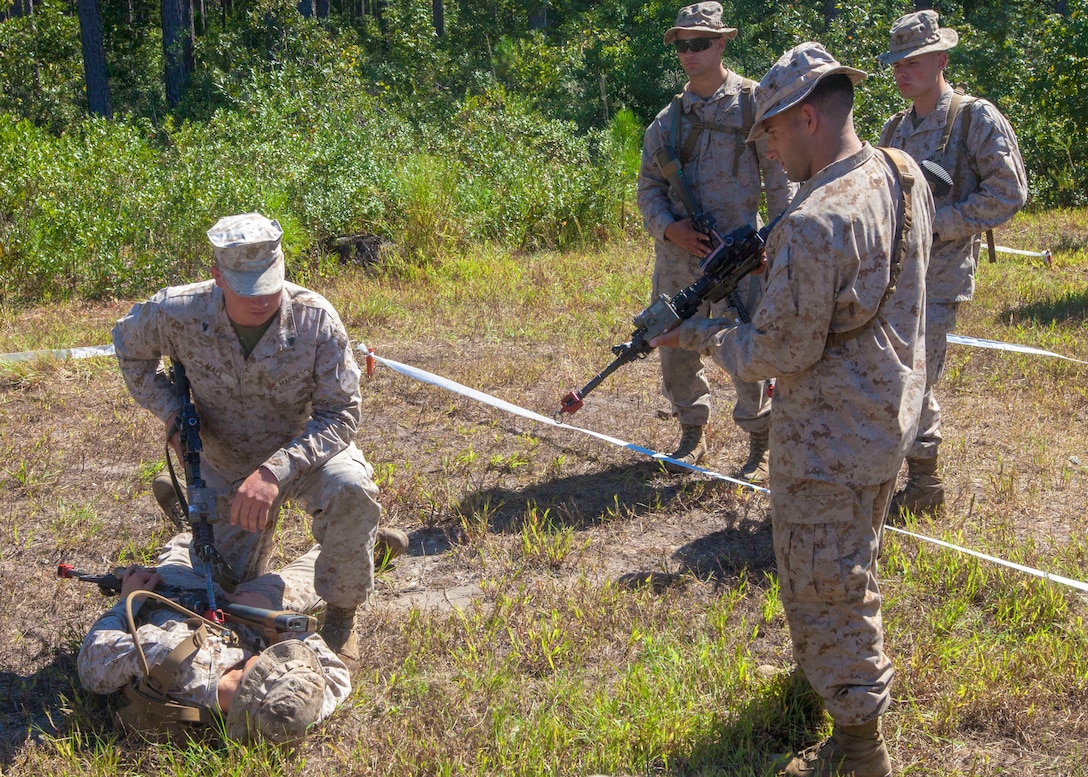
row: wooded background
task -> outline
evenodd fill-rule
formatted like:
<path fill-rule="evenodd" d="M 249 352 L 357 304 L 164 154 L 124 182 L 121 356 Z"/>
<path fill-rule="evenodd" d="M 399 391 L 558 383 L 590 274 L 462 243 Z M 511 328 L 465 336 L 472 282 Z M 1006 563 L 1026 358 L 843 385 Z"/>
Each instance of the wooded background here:
<path fill-rule="evenodd" d="M 199 227 L 231 208 L 264 208 L 295 227 L 289 239 L 300 254 L 313 257 L 337 235 L 378 235 L 415 262 L 470 241 L 487 241 L 522 249 L 566 247 L 639 231 L 632 193 L 643 127 L 684 83 L 683 73 L 661 35 L 673 22 L 681 0 L 530 0 L 0 0 L 0 105 L 0 235 L 0 294 L 12 298 L 116 294 L 164 279 L 161 272 L 139 270 L 146 257 L 202 252 Z M 784 50 L 804 40 L 819 40 L 842 62 L 871 72 L 858 94 L 857 123 L 863 136 L 873 141 L 884 119 L 905 105 L 876 55 L 887 49 L 889 25 L 901 13 L 932 6 L 961 35 L 947 75 L 1000 106 L 1017 130 L 1030 177 L 1031 208 L 1073 207 L 1087 204 L 1088 16 L 1084 0 L 919 2 L 881 0 L 737 0 L 725 3 L 727 22 L 741 31 L 726 47 L 727 65 L 757 80 Z M 138 276 L 131 284 L 108 282 L 96 268 L 106 262 L 115 277 Z M 139 225 L 119 235 L 116 219 Z"/>

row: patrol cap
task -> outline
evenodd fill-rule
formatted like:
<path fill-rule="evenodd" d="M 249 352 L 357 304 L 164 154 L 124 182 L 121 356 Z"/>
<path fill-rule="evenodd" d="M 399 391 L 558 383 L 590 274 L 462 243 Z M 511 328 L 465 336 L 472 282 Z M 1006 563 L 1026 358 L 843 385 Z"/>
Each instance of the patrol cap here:
<path fill-rule="evenodd" d="M 805 42 L 785 52 L 768 71 L 754 90 L 756 105 L 756 115 L 747 141 L 753 141 L 766 136 L 762 126 L 763 121 L 780 113 L 799 103 L 810 94 L 820 80 L 830 75 L 846 74 L 855 85 L 866 79 L 867 74 L 863 71 L 841 65 L 818 42 Z"/>
<path fill-rule="evenodd" d="M 279 744 L 301 739 L 319 718 L 322 710 L 326 682 L 319 659 L 315 652 L 300 641 L 292 639 L 276 643 L 261 653 L 257 660 L 244 674 L 230 707 L 226 721 L 227 736 L 244 744 L 261 738 Z"/>
<path fill-rule="evenodd" d="M 276 220 L 270 220 L 257 212 L 223 217 L 206 233 L 212 245 L 217 265 L 231 290 L 237 294 L 246 297 L 273 294 L 281 290 L 284 279 L 284 259 L 280 242 L 283 231 Z"/>
<path fill-rule="evenodd" d="M 888 52 L 878 55 L 877 59 L 881 62 L 889 65 L 906 58 L 926 53 L 949 50 L 958 44 L 958 32 L 949 28 L 940 28 L 938 22 L 939 14 L 933 10 L 924 10 L 902 16 L 893 23 L 890 35 L 890 47 Z"/>
<path fill-rule="evenodd" d="M 664 42 L 667 46 L 674 41 L 680 31 L 691 31 L 704 32 L 720 36 L 728 40 L 736 37 L 738 30 L 734 28 L 726 27 L 722 21 L 723 9 L 720 3 L 712 1 L 696 3 L 685 7 L 679 11 L 675 25 L 664 33 Z"/>

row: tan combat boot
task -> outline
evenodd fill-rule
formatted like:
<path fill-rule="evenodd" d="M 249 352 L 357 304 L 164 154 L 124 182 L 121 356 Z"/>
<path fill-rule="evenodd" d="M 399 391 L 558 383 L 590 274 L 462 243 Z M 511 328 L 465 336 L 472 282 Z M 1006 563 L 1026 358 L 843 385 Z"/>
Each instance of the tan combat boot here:
<path fill-rule="evenodd" d="M 161 472 L 152 480 L 152 490 L 156 501 L 178 531 L 186 530 L 186 518 L 169 472 Z"/>
<path fill-rule="evenodd" d="M 324 620 L 319 633 L 329 648 L 339 656 L 350 669 L 357 668 L 360 655 L 355 628 L 356 608 L 344 608 L 328 605 L 324 616 Z"/>
<path fill-rule="evenodd" d="M 409 546 L 409 539 L 407 534 L 401 530 L 385 527 L 379 527 L 373 550 L 374 565 L 376 569 L 381 569 L 388 565 L 393 559 L 407 551 Z"/>
<path fill-rule="evenodd" d="M 880 717 L 860 726 L 849 726 L 835 725 L 831 737 L 820 745 L 793 758 L 779 774 L 794 777 L 892 777 L 891 765 L 885 742 L 881 732 Z"/>
<path fill-rule="evenodd" d="M 943 505 L 944 497 L 943 481 L 938 474 L 938 457 L 928 459 L 907 458 L 908 478 L 905 487 L 894 495 L 889 512 L 890 518 L 896 518 L 908 510 L 917 515 L 931 513 Z"/>
<path fill-rule="evenodd" d="M 769 456 L 769 431 L 749 434 L 749 454 L 747 459 L 734 474 L 735 478 L 758 485 L 766 482 L 768 478 Z"/>
<path fill-rule="evenodd" d="M 704 434 L 704 425 L 681 424 L 681 438 L 677 449 L 670 454 L 670 458 L 696 465 L 698 465 L 705 459 L 707 450 Z M 673 473 L 691 472 L 686 468 L 666 461 L 662 463 L 666 470 Z"/>

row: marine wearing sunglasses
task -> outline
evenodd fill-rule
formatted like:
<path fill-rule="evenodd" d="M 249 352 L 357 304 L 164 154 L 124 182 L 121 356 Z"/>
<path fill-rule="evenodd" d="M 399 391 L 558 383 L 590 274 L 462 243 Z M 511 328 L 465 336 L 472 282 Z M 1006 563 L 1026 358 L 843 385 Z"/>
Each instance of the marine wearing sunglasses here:
<path fill-rule="evenodd" d="M 710 48 L 714 41 L 718 40 L 720 36 L 708 38 L 678 39 L 673 42 L 676 53 L 685 53 L 689 51 L 697 52 L 702 52 Z"/>

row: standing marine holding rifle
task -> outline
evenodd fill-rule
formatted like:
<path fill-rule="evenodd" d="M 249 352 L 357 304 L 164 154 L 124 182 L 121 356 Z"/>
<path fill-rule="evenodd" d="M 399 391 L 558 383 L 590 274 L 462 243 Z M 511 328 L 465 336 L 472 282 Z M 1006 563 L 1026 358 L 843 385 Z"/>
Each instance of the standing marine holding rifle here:
<path fill-rule="evenodd" d="M 927 385 L 917 437 L 907 456 L 908 482 L 896 495 L 890 512 L 893 519 L 906 509 L 916 513 L 933 510 L 944 503 L 944 486 L 938 471 L 938 448 L 942 439 L 940 410 L 933 391 L 944 370 L 948 334 L 954 330 L 959 305 L 973 298 L 975 272 L 981 249 L 980 233 L 987 233 L 991 262 L 994 258 L 992 229 L 1010 220 L 1027 201 L 1026 172 L 1012 127 L 995 106 L 949 85 L 944 75 L 949 59 L 948 51 L 958 44 L 957 31 L 939 27 L 937 11 L 926 10 L 905 15 L 892 24 L 890 50 L 877 58 L 893 68 L 896 85 L 903 97 L 912 101 L 910 108 L 891 117 L 881 132 L 880 145 L 905 150 L 921 164 L 933 191 L 936 209 L 931 260 L 926 279 L 926 325 Z"/>
<path fill-rule="evenodd" d="M 330 303 L 318 294 L 285 281 L 280 224 L 255 212 L 222 218 L 207 233 L 214 250 L 213 280 L 163 289 L 118 321 L 112 335 L 123 378 L 134 399 L 171 429 L 181 408 L 174 385 L 161 363 L 163 356 L 184 365 L 200 424 L 203 481 L 214 495 L 214 544 L 242 583 L 267 573 L 281 504 L 289 498 L 312 516 L 312 534 L 321 547 L 314 563 L 312 586 L 327 605 L 321 636 L 347 663 L 360 658 L 355 629 L 356 611 L 373 590 L 373 553 L 381 511 L 370 465 L 353 441 L 361 416 L 360 374 L 344 327 Z M 386 530 L 385 536 L 403 550 L 407 536 Z"/>
<path fill-rule="evenodd" d="M 924 325 L 924 281 L 932 231 L 933 201 L 917 164 L 904 152 L 878 150 L 858 139 L 853 122 L 854 88 L 867 74 L 839 63 L 820 44 L 809 42 L 787 51 L 762 79 L 756 92 L 758 110 L 752 138 L 766 136 L 768 152 L 801 187 L 767 238 L 764 295 L 749 324 L 690 320 L 650 343 L 688 348 L 706 355 L 744 381 L 777 378 L 772 425 L 770 496 L 774 550 L 783 604 L 798 667 L 822 698 L 834 722 L 832 737 L 817 748 L 792 757 L 781 773 L 798 777 L 891 777 L 891 764 L 879 721 L 891 702 L 892 663 L 884 648 L 877 560 L 884 521 L 904 455 L 914 437 L 925 384 Z"/>
<path fill-rule="evenodd" d="M 680 9 L 675 25 L 665 33 L 664 43 L 674 45 L 681 65 L 689 79 L 682 93 L 657 115 L 645 134 L 638 188 L 638 204 L 647 230 L 656 238 L 652 298 L 675 294 L 700 278 L 699 262 L 713 249 L 712 237 L 700 230 L 708 219 L 722 235 L 744 225 L 760 226 L 760 192 L 766 192 L 768 214 L 773 218 L 787 206 L 792 188 L 780 166 L 767 159 L 763 142 L 746 142 L 755 114 L 752 82 L 727 69 L 722 61 L 726 40 L 736 37 L 737 29 L 724 26 L 719 2 L 701 2 Z M 660 350 L 663 392 L 681 426 L 681 441 L 671 457 L 697 465 L 706 455 L 705 429 L 711 414 L 710 387 L 699 355 L 672 347 Z M 756 483 L 766 479 L 770 402 L 764 382 L 733 381 L 737 396 L 733 419 L 749 435 L 750 455 L 735 475 Z M 760 280 L 756 275 L 744 280 L 732 300 L 753 311 L 760 300 Z M 709 303 L 701 316 L 722 315 L 731 303 L 724 301 L 713 312 Z M 704 224 L 694 222 L 701 213 Z"/>

